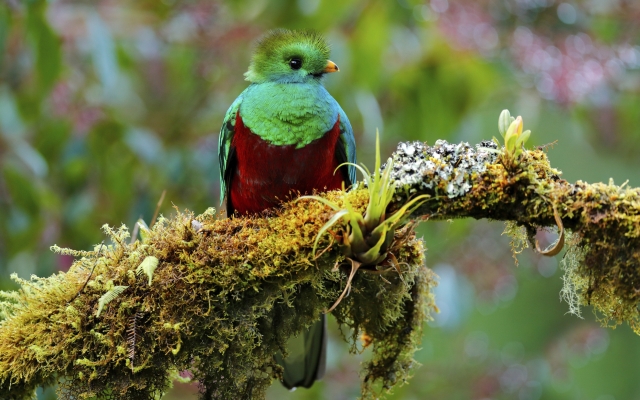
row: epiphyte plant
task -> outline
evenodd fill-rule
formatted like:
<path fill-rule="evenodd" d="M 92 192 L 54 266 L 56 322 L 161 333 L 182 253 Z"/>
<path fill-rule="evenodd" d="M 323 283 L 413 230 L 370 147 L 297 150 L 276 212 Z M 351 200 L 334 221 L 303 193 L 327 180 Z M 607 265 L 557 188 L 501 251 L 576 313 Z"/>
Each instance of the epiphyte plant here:
<path fill-rule="evenodd" d="M 363 164 L 346 163 L 341 165 L 354 165 L 363 175 L 363 183 L 369 194 L 368 204 L 364 214 L 355 211 L 345 196 L 343 209 L 336 203 L 319 196 L 304 196 L 299 199 L 310 199 L 320 201 L 337 211 L 320 230 L 315 240 L 313 252 L 314 258 L 320 237 L 342 219 L 347 223 L 344 231 L 334 236 L 340 241 L 340 248 L 343 254 L 351 263 L 351 271 L 343 293 L 335 303 L 327 312 L 332 311 L 349 291 L 351 281 L 360 267 L 368 267 L 372 269 L 386 261 L 400 274 L 399 266 L 392 260 L 388 260 L 391 253 L 387 253 L 393 242 L 395 232 L 409 221 L 410 215 L 427 200 L 431 197 L 425 194 L 415 197 L 387 216 L 387 209 L 394 197 L 396 184 L 390 176 L 393 169 L 393 158 L 388 158 L 383 169 L 381 165 L 379 138 L 377 133 L 376 140 L 376 159 L 373 173 Z"/>
<path fill-rule="evenodd" d="M 524 146 L 529 138 L 531 133 L 530 130 L 523 131 L 523 120 L 521 116 L 515 118 L 510 114 L 509 110 L 505 109 L 501 113 L 499 117 L 498 126 L 499 131 L 504 141 L 505 150 L 504 150 L 506 158 L 516 162 L 524 150 Z"/>

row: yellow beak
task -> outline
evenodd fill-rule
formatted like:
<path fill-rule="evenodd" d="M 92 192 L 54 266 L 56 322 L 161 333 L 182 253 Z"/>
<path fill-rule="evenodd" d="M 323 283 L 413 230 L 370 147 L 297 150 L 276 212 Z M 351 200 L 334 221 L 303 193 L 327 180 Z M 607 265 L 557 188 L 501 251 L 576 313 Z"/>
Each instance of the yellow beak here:
<path fill-rule="evenodd" d="M 333 62 L 329 60 L 328 60 L 324 70 L 325 73 L 330 73 L 339 71 L 339 69 L 337 65 Z"/>

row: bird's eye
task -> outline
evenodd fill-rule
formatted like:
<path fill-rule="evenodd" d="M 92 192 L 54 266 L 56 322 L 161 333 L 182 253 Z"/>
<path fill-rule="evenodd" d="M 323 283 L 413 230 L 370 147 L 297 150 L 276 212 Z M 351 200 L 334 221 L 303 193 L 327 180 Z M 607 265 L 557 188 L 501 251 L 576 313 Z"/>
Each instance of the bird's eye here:
<path fill-rule="evenodd" d="M 294 70 L 297 70 L 301 68 L 302 66 L 302 60 L 299 58 L 292 58 L 289 62 L 290 67 Z"/>

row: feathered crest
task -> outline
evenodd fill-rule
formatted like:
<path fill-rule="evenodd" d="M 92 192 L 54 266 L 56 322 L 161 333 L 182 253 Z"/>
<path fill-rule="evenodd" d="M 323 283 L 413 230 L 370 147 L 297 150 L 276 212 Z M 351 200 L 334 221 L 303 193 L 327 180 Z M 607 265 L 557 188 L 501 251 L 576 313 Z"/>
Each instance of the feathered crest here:
<path fill-rule="evenodd" d="M 279 49 L 295 44 L 303 44 L 315 48 L 324 55 L 328 59 L 330 52 L 330 48 L 325 39 L 320 33 L 308 30 L 300 31 L 284 29 L 275 29 L 269 31 L 260 38 L 257 43 L 254 54 L 254 58 L 261 54 L 267 55 L 271 54 Z"/>
<path fill-rule="evenodd" d="M 275 29 L 268 32 L 259 39 L 256 45 L 249 68 L 245 75 L 247 80 L 253 82 L 262 82 L 273 76 L 279 76 L 290 71 L 288 67 L 282 68 L 286 65 L 280 63 L 289 60 L 293 57 L 299 57 L 304 60 L 303 68 L 308 72 L 323 71 L 330 54 L 330 47 L 322 35 L 313 31 L 299 31 L 284 29 Z"/>

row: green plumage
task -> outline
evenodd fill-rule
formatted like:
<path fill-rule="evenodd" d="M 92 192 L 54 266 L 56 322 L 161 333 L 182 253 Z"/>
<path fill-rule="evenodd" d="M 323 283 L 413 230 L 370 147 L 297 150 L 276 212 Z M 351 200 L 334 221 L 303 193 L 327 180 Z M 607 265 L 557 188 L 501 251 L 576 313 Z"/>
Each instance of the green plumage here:
<path fill-rule="evenodd" d="M 302 31 L 293 31 L 282 29 L 276 29 L 268 33 L 258 42 L 248 70 L 245 74 L 246 80 L 256 84 L 268 81 L 294 82 L 299 78 L 302 82 L 308 73 L 319 73 L 324 69 L 330 53 L 330 49 L 323 37 L 319 33 Z M 304 67 L 294 73 L 284 61 L 288 61 L 294 57 L 302 57 Z"/>
<path fill-rule="evenodd" d="M 242 95 L 243 100 L 240 106 L 240 112 L 244 124 L 263 139 L 275 145 L 295 145 L 298 149 L 321 137 L 332 128 L 338 118 L 339 106 L 322 85 L 317 81 L 304 84 L 282 84 L 269 82 L 249 86 Z"/>

